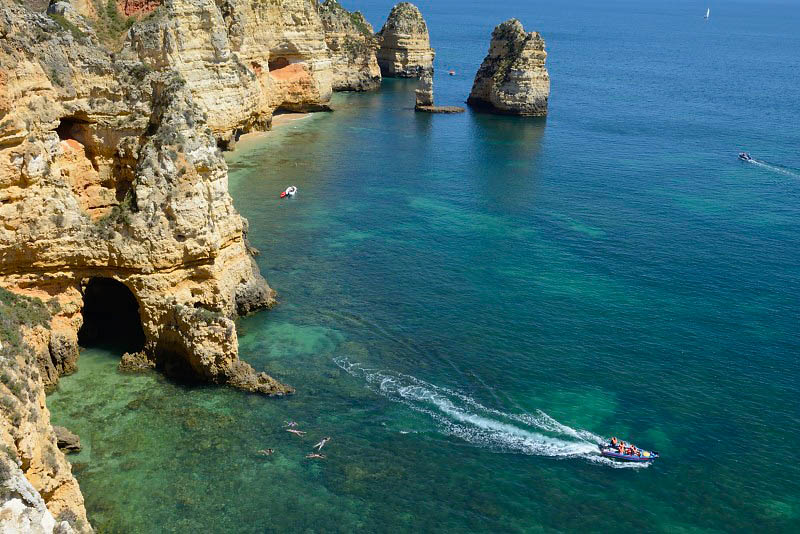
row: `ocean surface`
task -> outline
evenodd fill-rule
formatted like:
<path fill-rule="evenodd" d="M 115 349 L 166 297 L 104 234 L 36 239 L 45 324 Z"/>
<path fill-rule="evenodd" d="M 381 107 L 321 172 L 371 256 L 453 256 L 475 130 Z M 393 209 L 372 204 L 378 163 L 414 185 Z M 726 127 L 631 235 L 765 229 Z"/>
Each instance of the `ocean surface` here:
<path fill-rule="evenodd" d="M 332 113 L 313 115 L 246 142 L 230 155 L 230 190 L 238 209 L 247 217 L 261 270 L 279 294 L 279 307 L 239 321 L 241 357 L 298 389 L 295 396 L 273 400 L 218 387 L 178 385 L 157 374 L 118 374 L 119 352 L 98 346 L 82 352 L 78 374 L 65 378 L 48 401 L 55 422 L 78 432 L 86 448 L 72 459 L 91 519 L 101 532 L 695 532 L 800 532 L 800 310 L 800 5 L 796 2 L 718 2 L 705 22 L 705 2 L 489 2 L 420 1 L 437 54 L 436 103 L 455 106 L 465 101 L 495 24 L 514 16 L 546 38 L 552 93 L 548 119 L 524 119 L 467 113 L 453 117 L 417 114 L 412 110 L 414 82 L 387 79 L 379 93 L 335 95 Z M 650 467 L 618 465 L 597 456 L 597 443 L 615 435 L 662 454 Z M 379 30 L 392 2 L 343 1 L 346 8 L 361 9 Z M 322 461 L 304 457 L 323 436 L 331 436 Z M 290 184 L 300 188 L 294 200 L 280 201 L 277 194 Z M 306 436 L 287 434 L 283 421 L 296 421 Z M 751 152 L 757 164 L 737 161 L 740 150 Z M 274 447 L 271 458 L 256 453 Z"/>

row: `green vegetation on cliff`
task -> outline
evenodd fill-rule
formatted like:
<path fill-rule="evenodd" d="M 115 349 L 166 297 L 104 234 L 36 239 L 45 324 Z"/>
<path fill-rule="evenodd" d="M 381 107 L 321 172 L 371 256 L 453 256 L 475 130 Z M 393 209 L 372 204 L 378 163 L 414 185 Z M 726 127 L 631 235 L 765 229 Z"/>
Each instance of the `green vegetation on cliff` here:
<path fill-rule="evenodd" d="M 0 354 L 9 355 L 17 353 L 22 346 L 22 336 L 20 330 L 23 325 L 32 328 L 36 326 L 47 326 L 51 316 L 46 306 L 40 299 L 18 295 L 0 287 L 0 342 L 2 346 Z"/>

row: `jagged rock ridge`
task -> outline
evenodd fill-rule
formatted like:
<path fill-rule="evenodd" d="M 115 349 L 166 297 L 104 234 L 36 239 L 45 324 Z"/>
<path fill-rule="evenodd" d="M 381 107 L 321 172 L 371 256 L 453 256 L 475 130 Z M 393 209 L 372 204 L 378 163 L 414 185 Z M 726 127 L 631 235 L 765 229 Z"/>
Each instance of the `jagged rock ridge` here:
<path fill-rule="evenodd" d="M 545 64 L 547 55 L 544 41 L 538 32 L 525 32 L 522 24 L 517 19 L 510 19 L 494 28 L 488 54 L 477 72 L 468 102 L 471 106 L 497 113 L 530 116 L 546 116 L 550 89 L 550 79 Z"/>
<path fill-rule="evenodd" d="M 377 57 L 382 75 L 388 77 L 421 77 L 425 71 L 433 69 L 434 52 L 430 45 L 428 29 L 419 9 L 411 3 L 403 2 L 394 6 L 378 36 L 381 42 Z"/>
<path fill-rule="evenodd" d="M 377 89 L 381 82 L 381 74 L 376 55 L 379 46 L 372 27 L 360 12 L 348 12 L 335 0 L 326 0 L 320 7 L 320 14 L 325 34 L 325 41 L 331 53 L 334 91 L 365 91 Z"/>
<path fill-rule="evenodd" d="M 3 426 L 3 442 L 14 443 L 22 471 L 56 518 L 63 512 L 85 521 L 82 498 L 57 446 L 48 417 L 38 416 L 28 425 L 13 413 L 45 413 L 44 387 L 54 387 L 59 375 L 76 369 L 78 331 L 87 324 L 83 312 L 95 284 L 117 285 L 133 305 L 133 322 L 141 334 L 141 351 L 160 368 L 267 394 L 289 393 L 290 389 L 239 360 L 235 316 L 272 305 L 275 295 L 257 270 L 246 241 L 246 222 L 235 210 L 227 190 L 227 169 L 204 113 L 178 70 L 143 63 L 131 48 L 114 55 L 103 50 L 89 25 L 72 23 L 80 15 L 70 12 L 56 17 L 33 12 L 6 0 L 0 0 L 0 173 L 0 286 L 47 303 L 53 314 L 26 334 L 29 348 L 20 365 L 31 393 L 12 402 L 3 414 L 11 423 Z"/>

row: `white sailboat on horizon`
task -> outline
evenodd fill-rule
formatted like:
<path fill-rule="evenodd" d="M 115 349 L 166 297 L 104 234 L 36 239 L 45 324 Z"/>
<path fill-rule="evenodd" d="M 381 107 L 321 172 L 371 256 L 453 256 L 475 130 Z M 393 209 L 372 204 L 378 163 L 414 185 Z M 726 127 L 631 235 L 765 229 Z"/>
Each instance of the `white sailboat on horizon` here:
<path fill-rule="evenodd" d="M 707 12 L 704 18 L 707 19 L 711 18 L 710 17 L 710 8 L 707 8 Z"/>

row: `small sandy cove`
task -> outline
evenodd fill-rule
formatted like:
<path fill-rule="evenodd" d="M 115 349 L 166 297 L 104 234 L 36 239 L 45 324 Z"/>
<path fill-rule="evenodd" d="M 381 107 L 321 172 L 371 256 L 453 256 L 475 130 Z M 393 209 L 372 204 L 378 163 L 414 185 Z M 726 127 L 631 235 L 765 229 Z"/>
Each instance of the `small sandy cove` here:
<path fill-rule="evenodd" d="M 271 131 L 284 126 L 293 122 L 299 120 L 309 117 L 311 113 L 300 113 L 282 112 L 273 115 L 272 126 L 271 130 L 267 131 L 260 131 L 247 133 L 242 135 L 237 142 L 237 144 L 244 143 L 258 139 L 270 134 Z"/>

